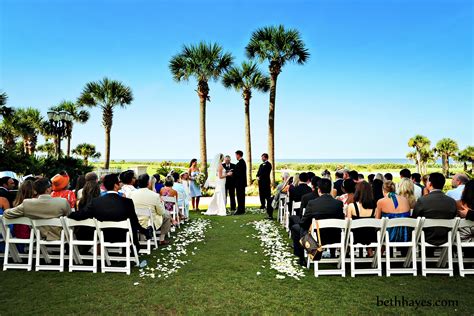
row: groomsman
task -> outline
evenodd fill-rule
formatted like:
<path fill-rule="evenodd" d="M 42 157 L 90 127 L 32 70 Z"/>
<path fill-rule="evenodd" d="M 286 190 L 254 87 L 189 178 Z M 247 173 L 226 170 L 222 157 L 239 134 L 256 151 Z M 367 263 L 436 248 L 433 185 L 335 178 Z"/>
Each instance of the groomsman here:
<path fill-rule="evenodd" d="M 239 150 L 235 154 L 238 161 L 236 165 L 233 173 L 237 199 L 237 211 L 233 215 L 241 215 L 245 213 L 245 189 L 247 185 L 247 168 L 245 160 L 243 158 L 243 152 Z"/>
<path fill-rule="evenodd" d="M 263 209 L 267 208 L 267 212 L 270 218 L 272 218 L 273 212 L 271 208 L 271 203 L 270 199 L 271 195 L 271 188 L 270 174 L 272 169 L 272 165 L 268 160 L 268 154 L 265 153 L 261 155 L 262 162 L 257 173 L 257 177 L 259 190 L 259 195 L 261 204 L 260 208 Z"/>
<path fill-rule="evenodd" d="M 226 193 L 225 192 L 226 197 L 226 199 L 228 195 L 230 199 L 230 203 L 231 211 L 236 211 L 235 190 L 235 185 L 233 176 L 227 176 L 226 179 L 226 183 L 225 187 Z M 226 171 L 234 171 L 235 167 L 235 164 L 231 163 L 231 156 L 227 155 L 224 160 L 223 166 Z"/>

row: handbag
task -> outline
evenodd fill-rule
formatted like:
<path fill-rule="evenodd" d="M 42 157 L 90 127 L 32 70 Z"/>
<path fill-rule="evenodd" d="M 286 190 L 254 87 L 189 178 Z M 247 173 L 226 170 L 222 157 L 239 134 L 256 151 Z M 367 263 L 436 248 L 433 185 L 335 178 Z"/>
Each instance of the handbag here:
<path fill-rule="evenodd" d="M 312 224 L 309 229 L 308 233 L 301 238 L 300 241 L 301 246 L 307 251 L 309 259 L 312 261 L 319 261 L 322 257 L 323 248 L 321 242 L 319 226 L 318 221 L 316 221 L 317 236 L 317 240 L 316 241 L 312 235 L 313 228 Z"/>

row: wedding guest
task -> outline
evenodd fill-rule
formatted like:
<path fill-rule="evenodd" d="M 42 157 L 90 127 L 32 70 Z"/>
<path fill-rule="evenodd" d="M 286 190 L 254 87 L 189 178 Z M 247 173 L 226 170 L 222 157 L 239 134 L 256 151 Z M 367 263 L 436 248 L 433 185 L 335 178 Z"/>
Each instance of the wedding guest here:
<path fill-rule="evenodd" d="M 343 169 L 343 180 L 350 179 L 350 175 L 349 172 L 351 172 L 347 169 Z"/>
<path fill-rule="evenodd" d="M 360 182 L 364 181 L 365 177 L 364 179 L 364 175 L 359 173 L 358 176 L 358 182 Z"/>
<path fill-rule="evenodd" d="M 427 185 L 429 176 L 428 175 L 424 175 L 422 178 L 422 182 L 424 187 L 423 194 L 423 195 L 427 195 L 429 194 L 429 190 L 427 189 Z"/>
<path fill-rule="evenodd" d="M 163 181 L 162 183 L 161 178 L 159 174 L 155 174 L 152 176 L 156 179 L 155 188 L 155 192 L 157 193 L 161 192 L 160 191 L 164 186 Z"/>
<path fill-rule="evenodd" d="M 98 177 L 96 173 L 94 172 L 87 172 L 85 176 L 85 181 L 86 183 L 90 181 L 91 182 L 99 183 L 98 182 Z M 76 192 L 76 196 L 78 201 L 82 198 L 83 187 Z"/>
<path fill-rule="evenodd" d="M 442 191 L 446 181 L 444 175 L 435 172 L 430 174 L 427 183 L 427 188 L 430 192 L 429 194 L 418 199 L 413 211 L 412 218 L 421 217 L 437 219 L 451 219 L 455 217 L 457 212 L 456 201 L 452 198 L 445 195 Z M 427 242 L 434 245 L 440 245 L 447 242 L 448 228 L 435 227 L 433 228 L 428 228 L 424 229 Z"/>
<path fill-rule="evenodd" d="M 73 191 L 68 189 L 70 179 L 66 171 L 61 171 L 60 173 L 55 175 L 51 180 L 52 184 L 52 191 L 51 196 L 54 198 L 65 198 L 68 202 L 71 208 L 74 209 L 76 205 L 76 196 Z"/>
<path fill-rule="evenodd" d="M 378 179 L 374 179 L 372 186 L 373 194 L 375 203 L 379 202 L 377 201 L 384 197 L 383 192 L 383 180 Z"/>
<path fill-rule="evenodd" d="M 301 201 L 301 209 L 305 209 L 307 206 L 308 202 L 315 199 L 319 197 L 318 188 L 318 183 L 321 178 L 317 176 L 314 176 L 311 180 L 312 188 L 312 192 L 307 193 L 302 196 Z"/>
<path fill-rule="evenodd" d="M 309 183 L 307 184 L 311 185 L 311 179 L 317 175 L 313 172 L 311 171 L 307 172 L 308 177 L 309 181 Z"/>
<path fill-rule="evenodd" d="M 384 175 L 384 182 L 387 181 L 393 181 L 393 175 L 391 173 L 387 173 L 385 174 Z"/>
<path fill-rule="evenodd" d="M 373 181 L 375 178 L 375 174 L 369 174 L 367 178 L 370 185 L 371 184 L 372 186 Z"/>
<path fill-rule="evenodd" d="M 327 170 L 324 170 L 321 174 L 322 178 L 325 178 L 331 180 L 331 175 L 330 171 L 326 169 Z"/>
<path fill-rule="evenodd" d="M 75 194 L 78 201 L 81 198 L 79 197 L 78 196 L 78 192 L 84 187 L 86 180 L 84 175 L 79 175 L 76 180 L 74 191 Z"/>
<path fill-rule="evenodd" d="M 170 243 L 165 238 L 171 228 L 171 219 L 169 213 L 166 212 L 158 194 L 153 191 L 156 179 L 147 174 L 143 174 L 138 177 L 138 190 L 132 192 L 130 197 L 134 203 L 135 209 L 142 208 L 150 209 L 153 213 L 154 225 L 156 229 L 160 229 L 160 245 L 166 245 Z M 139 217 L 139 222 L 143 228 L 147 228 L 149 217 Z"/>
<path fill-rule="evenodd" d="M 184 185 L 180 182 L 180 175 L 176 172 L 175 171 L 172 175 L 174 181 L 173 188 L 175 190 L 178 192 L 178 205 L 183 208 L 182 209 L 183 214 L 180 214 L 183 220 L 184 219 L 189 217 L 189 205 L 188 196 L 185 189 Z"/>
<path fill-rule="evenodd" d="M 53 198 L 51 195 L 52 192 L 50 179 L 43 178 L 35 181 L 33 186 L 38 198 L 26 199 L 20 204 L 15 207 L 8 209 L 4 211 L 4 218 L 11 219 L 21 217 L 27 217 L 31 219 L 46 219 L 57 218 L 69 215 L 71 211 L 70 203 L 65 198 Z M 45 226 L 40 228 L 41 236 L 47 240 L 59 240 L 62 228 Z"/>
<path fill-rule="evenodd" d="M 188 172 L 190 176 L 190 195 L 191 197 L 193 210 L 198 211 L 199 211 L 199 208 L 200 198 L 202 195 L 200 187 L 200 185 L 196 180 L 196 179 L 199 175 L 201 173 L 197 163 L 197 158 L 196 160 L 195 158 L 190 161 L 190 165 L 188 171 Z"/>
<path fill-rule="evenodd" d="M 36 198 L 36 194 L 34 188 L 34 181 L 28 180 L 23 182 L 20 186 L 15 199 L 13 203 L 13 208 L 23 203 L 24 199 L 29 199 Z M 30 237 L 30 228 L 28 225 L 16 224 L 13 228 L 13 233 L 16 238 L 21 238 L 25 239 Z"/>
<path fill-rule="evenodd" d="M 452 179 L 452 185 L 453 189 L 448 191 L 447 191 L 446 195 L 452 198 L 458 202 L 461 198 L 465 185 L 469 180 L 469 178 L 464 174 L 459 173 L 455 175 L 454 175 Z"/>
<path fill-rule="evenodd" d="M 350 178 L 345 180 L 344 181 L 342 187 L 344 194 L 336 198 L 340 201 L 343 202 L 344 208 L 346 209 L 348 205 L 354 201 L 353 198 L 355 191 L 355 182 Z"/>
<path fill-rule="evenodd" d="M 344 193 L 342 190 L 342 184 L 344 180 L 343 179 L 344 175 L 344 171 L 342 170 L 337 170 L 335 174 L 336 178 L 335 182 L 333 183 L 333 187 L 336 191 L 336 196 L 340 196 L 344 194 Z"/>
<path fill-rule="evenodd" d="M 15 184 L 14 180 L 10 177 L 9 176 L 5 176 L 5 177 L 0 178 L 0 197 L 3 197 L 7 199 L 9 203 L 9 208 L 13 203 L 14 198 L 10 191 L 14 190 Z"/>
<path fill-rule="evenodd" d="M 97 181 L 86 181 L 81 193 L 81 197 L 78 202 L 78 211 L 80 211 L 84 210 L 87 205 L 95 198 L 99 197 L 101 195 L 100 186 Z"/>
<path fill-rule="evenodd" d="M 348 218 L 352 218 L 352 220 L 357 220 L 363 218 L 374 218 L 376 207 L 374 200 L 371 185 L 367 182 L 363 181 L 356 184 L 356 187 L 354 195 L 354 202 L 348 205 L 346 216 Z M 354 242 L 367 245 L 377 240 L 377 234 L 375 228 L 369 227 L 353 229 Z M 369 257 L 373 257 L 373 249 L 370 248 L 366 250 Z"/>
<path fill-rule="evenodd" d="M 400 182 L 399 184 L 398 182 L 397 192 L 399 195 L 405 197 L 408 201 L 411 210 L 412 209 L 413 209 L 416 203 L 416 199 L 414 191 L 415 186 L 412 181 L 407 178 L 402 178 Z"/>
<path fill-rule="evenodd" d="M 385 181 L 385 180 L 384 176 L 380 173 L 377 173 L 375 176 L 374 180 L 377 179 L 383 182 Z"/>
<path fill-rule="evenodd" d="M 328 219 L 332 218 L 339 219 L 344 219 L 343 208 L 343 203 L 333 198 L 330 194 L 332 186 L 331 181 L 323 177 L 318 184 L 318 193 L 320 196 L 316 199 L 309 201 L 304 216 L 300 219 L 294 215 L 290 219 L 295 223 L 291 227 L 294 251 L 294 254 L 299 257 L 299 263 L 305 267 L 304 253 L 303 249 L 299 241 L 303 235 L 307 234 L 313 219 Z M 321 238 L 324 244 L 330 244 L 340 241 L 340 229 L 321 229 Z"/>
<path fill-rule="evenodd" d="M 359 180 L 359 175 L 358 171 L 354 170 L 351 170 L 349 173 L 350 180 L 351 178 L 354 182 L 358 182 Z"/>
<path fill-rule="evenodd" d="M 395 183 L 389 180 L 384 182 L 383 186 L 383 190 L 384 198 L 380 199 L 377 203 L 376 215 L 375 217 L 379 219 L 383 217 L 391 219 L 392 218 L 405 218 L 410 217 L 410 206 L 408 200 L 404 197 L 396 194 L 396 190 Z M 404 242 L 408 241 L 410 237 L 409 232 L 407 227 L 395 227 L 391 228 L 388 228 L 389 236 L 390 241 L 395 242 Z"/>
<path fill-rule="evenodd" d="M 411 172 L 410 170 L 405 168 L 400 171 L 400 177 L 403 181 L 403 179 L 407 179 L 411 181 L 409 182 L 412 182 L 411 177 Z M 422 190 L 420 187 L 416 186 L 414 186 L 414 195 L 416 200 L 422 196 L 423 194 Z M 399 192 L 398 185 L 397 188 L 397 193 L 400 194 Z"/>
<path fill-rule="evenodd" d="M 139 224 L 134 205 L 132 200 L 118 195 L 118 192 L 120 188 L 120 183 L 118 174 L 109 174 L 104 177 L 103 184 L 107 191 L 107 194 L 93 199 L 85 208 L 80 211 L 74 212 L 69 215 L 69 217 L 75 220 L 84 220 L 90 218 L 94 218 L 100 221 L 124 221 L 129 219 L 132 229 L 132 235 L 133 242 L 137 248 L 139 247 L 137 231 L 145 235 L 148 240 L 152 237 L 149 229 L 145 229 Z M 122 229 L 106 229 L 104 232 L 105 241 L 110 242 L 123 242 L 125 239 L 128 232 Z"/>
<path fill-rule="evenodd" d="M 422 195 L 425 195 L 424 192 L 425 187 L 421 184 L 421 174 L 417 173 L 412 173 L 411 178 L 411 179 L 414 184 L 415 185 L 421 188 Z"/>
<path fill-rule="evenodd" d="M 173 189 L 174 182 L 174 178 L 171 176 L 167 176 L 165 179 L 164 186 L 160 191 L 160 196 L 164 197 L 165 196 L 170 197 L 174 197 L 178 198 L 178 193 L 177 191 Z M 173 212 L 173 204 L 170 202 L 164 202 L 164 205 L 165 209 L 169 212 Z"/>
<path fill-rule="evenodd" d="M 180 181 L 183 185 L 185 189 L 187 197 L 188 197 L 188 203 L 189 205 L 190 193 L 190 185 L 189 174 L 186 172 L 184 172 L 180 174 Z M 153 181 L 153 182 L 154 183 L 156 180 Z"/>
<path fill-rule="evenodd" d="M 289 206 L 288 206 L 291 211 L 292 207 L 292 203 L 295 202 L 300 202 L 303 195 L 307 193 L 311 192 L 311 188 L 309 187 L 307 183 L 309 179 L 307 173 L 304 172 L 299 175 L 299 184 L 289 189 Z M 300 217 L 301 217 L 301 209 L 297 208 L 299 209 L 295 209 L 296 214 Z"/>
<path fill-rule="evenodd" d="M 281 193 L 287 193 L 289 189 L 290 184 L 289 182 L 290 178 L 290 174 L 286 171 L 282 172 L 282 178 L 281 182 L 277 185 L 276 190 L 277 191 L 281 191 Z"/>
<path fill-rule="evenodd" d="M 129 197 L 131 193 L 131 192 L 136 190 L 135 185 L 136 178 L 135 174 L 133 170 L 129 170 L 122 172 L 119 177 L 123 185 L 122 186 L 120 190 L 123 193 L 124 197 Z"/>
<path fill-rule="evenodd" d="M 290 185 L 289 190 L 289 191 L 296 187 L 298 187 L 300 183 L 300 173 L 296 173 L 292 178 L 293 178 L 293 180 Z"/>
<path fill-rule="evenodd" d="M 461 198 L 457 203 L 458 214 L 461 218 L 465 218 L 468 220 L 474 221 L 474 180 L 469 180 L 465 185 Z M 466 242 L 470 242 L 474 241 L 474 232 L 473 227 L 463 228 L 459 229 L 462 240 Z M 474 252 L 472 248 L 468 248 L 469 257 L 472 257 Z"/>

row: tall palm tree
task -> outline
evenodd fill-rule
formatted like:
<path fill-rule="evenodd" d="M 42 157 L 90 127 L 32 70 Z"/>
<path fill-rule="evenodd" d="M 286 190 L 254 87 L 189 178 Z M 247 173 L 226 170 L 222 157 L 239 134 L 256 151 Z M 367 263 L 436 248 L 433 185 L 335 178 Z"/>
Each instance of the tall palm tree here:
<path fill-rule="evenodd" d="M 271 26 L 260 28 L 252 33 L 250 41 L 246 47 L 246 53 L 249 58 L 258 58 L 260 64 L 266 60 L 269 62 L 270 84 L 269 107 L 268 130 L 268 150 L 270 161 L 274 167 L 271 175 L 272 185 L 274 185 L 275 177 L 275 144 L 274 139 L 276 87 L 278 77 L 281 72 L 283 67 L 289 62 L 295 62 L 302 65 L 307 61 L 310 55 L 308 50 L 305 45 L 298 30 L 294 29 L 287 29 L 282 25 L 277 26 Z"/>
<path fill-rule="evenodd" d="M 37 139 L 42 129 L 43 125 L 43 118 L 39 110 L 34 108 L 29 107 L 27 108 L 21 108 L 15 111 L 15 115 L 14 122 L 15 122 L 14 129 L 18 135 L 22 137 L 23 143 L 24 152 L 29 155 L 33 155 L 36 150 Z"/>
<path fill-rule="evenodd" d="M 449 158 L 451 157 L 455 157 L 459 149 L 457 142 L 449 138 L 444 138 L 437 142 L 435 149 L 435 151 L 442 159 L 442 166 L 443 174 L 447 177 L 449 177 Z"/>
<path fill-rule="evenodd" d="M 54 156 L 56 151 L 56 147 L 55 144 L 48 142 L 45 143 L 38 146 L 37 147 L 37 151 L 41 152 L 46 153 L 48 157 L 50 157 Z"/>
<path fill-rule="evenodd" d="M 15 114 L 15 109 L 10 107 L 6 106 L 8 97 L 6 93 L 4 92 L 0 94 L 0 115 L 3 119 L 0 125 L 0 137 L 2 140 L 4 146 L 8 149 L 12 149 L 15 145 L 17 135 L 15 134 L 13 126 L 15 125 L 13 121 L 15 117 L 14 112 Z"/>
<path fill-rule="evenodd" d="M 110 162 L 110 137 L 113 120 L 113 114 L 115 107 L 119 106 L 123 108 L 127 105 L 131 104 L 133 97 L 131 88 L 118 81 L 107 79 L 109 78 L 105 78 L 100 81 L 87 83 L 78 99 L 77 103 L 80 105 L 84 105 L 90 107 L 100 107 L 102 110 L 102 121 L 105 131 L 105 145 L 106 149 L 105 156 L 105 163 L 104 168 L 108 170 Z"/>
<path fill-rule="evenodd" d="M 71 142 L 73 126 L 73 122 L 82 123 L 86 123 L 88 120 L 90 115 L 88 111 L 82 109 L 82 105 L 69 101 L 62 101 L 60 104 L 54 107 L 50 108 L 50 110 L 55 111 L 65 111 L 69 113 L 72 117 L 72 121 L 67 132 L 67 157 L 69 157 L 71 152 Z"/>
<path fill-rule="evenodd" d="M 408 146 L 414 148 L 415 150 L 414 157 L 417 168 L 417 173 L 422 173 L 423 165 L 422 158 L 421 160 L 422 153 L 423 151 L 429 149 L 430 144 L 431 146 L 431 141 L 426 137 L 422 135 L 415 135 L 414 137 L 410 138 L 408 142 Z"/>
<path fill-rule="evenodd" d="M 464 171 L 467 172 L 467 162 L 471 162 L 472 166 L 472 168 L 471 172 L 474 173 L 474 146 L 469 146 L 467 147 L 458 153 L 457 160 L 464 163 Z"/>
<path fill-rule="evenodd" d="M 86 166 L 88 165 L 88 162 L 89 158 L 98 158 L 102 157 L 100 152 L 96 152 L 96 148 L 95 145 L 90 144 L 86 143 L 82 143 L 77 145 L 75 149 L 72 150 L 73 155 L 74 154 L 82 157 Z"/>
<path fill-rule="evenodd" d="M 197 92 L 200 102 L 200 145 L 202 170 L 207 174 L 207 153 L 206 130 L 206 102 L 210 101 L 209 90 L 209 80 L 217 81 L 221 76 L 232 64 L 233 58 L 230 53 L 224 53 L 222 47 L 214 42 L 214 44 L 201 42 L 196 45 L 185 45 L 181 52 L 171 58 L 169 67 L 175 81 L 179 82 L 188 81 L 190 77 L 194 77 L 197 82 Z"/>
<path fill-rule="evenodd" d="M 13 113 L 13 109 L 10 107 L 6 106 L 8 97 L 6 93 L 4 92 L 0 94 L 0 116 L 5 117 L 7 117 Z"/>
<path fill-rule="evenodd" d="M 252 96 L 252 90 L 255 90 L 264 92 L 268 92 L 270 87 L 270 79 L 259 70 L 257 64 L 251 62 L 243 61 L 240 67 L 233 66 L 223 75 L 223 85 L 227 88 L 233 88 L 241 93 L 244 100 L 245 124 L 245 142 L 248 161 L 247 176 L 248 185 L 252 185 L 252 162 L 251 139 L 250 116 L 250 100 Z"/>

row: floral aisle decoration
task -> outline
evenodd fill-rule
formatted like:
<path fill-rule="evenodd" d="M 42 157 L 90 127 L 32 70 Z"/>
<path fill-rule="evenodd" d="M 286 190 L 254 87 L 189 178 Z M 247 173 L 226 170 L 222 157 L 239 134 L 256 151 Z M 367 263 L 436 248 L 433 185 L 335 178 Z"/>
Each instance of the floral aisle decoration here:
<path fill-rule="evenodd" d="M 199 218 L 188 222 L 184 228 L 178 231 L 172 243 L 168 247 L 163 249 L 164 255 L 156 259 L 156 266 L 148 265 L 140 269 L 140 277 L 143 278 L 148 277 L 153 278 L 163 278 L 165 279 L 175 273 L 187 263 L 190 262 L 189 255 L 194 255 L 198 248 L 195 244 L 202 242 L 204 239 L 206 230 L 211 227 L 211 221 L 207 219 L 203 219 Z"/>
<path fill-rule="evenodd" d="M 277 279 L 283 279 L 287 276 L 298 280 L 305 276 L 304 270 L 297 262 L 297 258 L 291 253 L 287 244 L 284 240 L 277 225 L 273 221 L 262 220 L 249 223 L 257 230 L 258 234 L 253 237 L 258 238 L 263 249 L 264 254 L 269 258 L 270 268 L 279 272 L 276 276 Z"/>

